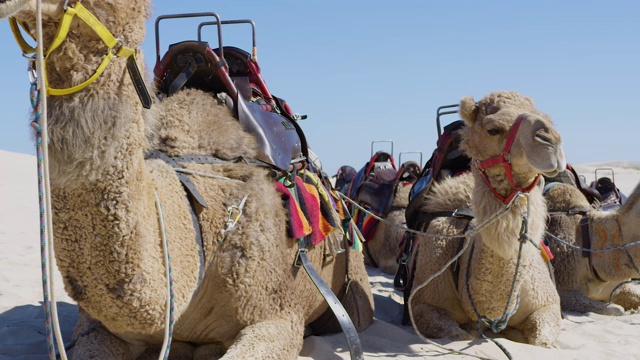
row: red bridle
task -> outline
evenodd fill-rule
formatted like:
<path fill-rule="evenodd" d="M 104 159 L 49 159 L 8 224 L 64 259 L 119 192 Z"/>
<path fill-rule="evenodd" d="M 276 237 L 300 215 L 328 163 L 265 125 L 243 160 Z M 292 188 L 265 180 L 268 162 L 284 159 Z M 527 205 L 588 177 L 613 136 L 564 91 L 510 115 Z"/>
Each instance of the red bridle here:
<path fill-rule="evenodd" d="M 520 115 L 509 131 L 507 139 L 502 154 L 483 161 L 476 161 L 475 166 L 480 172 L 485 182 L 496 198 L 505 204 L 509 204 L 518 192 L 529 192 L 536 186 L 541 176 L 539 172 L 530 185 L 523 189 L 515 184 L 510 163 L 510 151 L 520 126 L 524 119 L 524 115 Z M 504 167 L 507 179 L 512 187 L 511 193 L 506 197 L 501 196 L 490 182 L 488 177 L 485 172 L 486 169 L 497 165 L 501 165 Z"/>

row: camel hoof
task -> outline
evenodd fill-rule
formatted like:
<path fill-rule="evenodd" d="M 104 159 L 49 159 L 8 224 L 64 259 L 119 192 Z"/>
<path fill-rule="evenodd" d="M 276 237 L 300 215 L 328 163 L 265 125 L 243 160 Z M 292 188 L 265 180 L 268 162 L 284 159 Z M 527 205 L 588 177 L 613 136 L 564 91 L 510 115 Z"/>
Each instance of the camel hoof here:
<path fill-rule="evenodd" d="M 613 316 L 621 316 L 625 314 L 625 311 L 623 307 L 619 305 L 615 304 L 607 304 L 603 309 L 601 313 L 602 315 Z"/>

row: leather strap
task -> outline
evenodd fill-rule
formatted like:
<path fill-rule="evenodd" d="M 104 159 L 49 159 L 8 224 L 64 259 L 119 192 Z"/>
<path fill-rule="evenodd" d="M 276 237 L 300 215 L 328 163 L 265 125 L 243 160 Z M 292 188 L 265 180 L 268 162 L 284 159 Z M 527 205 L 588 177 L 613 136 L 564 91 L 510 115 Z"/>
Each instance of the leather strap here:
<path fill-rule="evenodd" d="M 203 207 L 207 208 L 208 206 L 205 200 L 199 192 L 193 183 L 186 174 L 180 173 L 176 173 L 176 174 L 184 187 L 191 196 Z M 148 153 L 144 158 L 151 159 L 158 159 L 162 160 L 176 169 L 180 167 L 176 161 L 164 153 L 157 150 L 153 150 Z"/>
<path fill-rule="evenodd" d="M 127 58 L 127 69 L 137 94 L 141 102 L 142 106 L 146 109 L 151 109 L 152 101 L 144 80 L 137 65 L 135 56 L 131 56 Z"/>
<path fill-rule="evenodd" d="M 583 215 L 581 220 L 580 223 L 582 235 L 582 248 L 585 249 L 591 249 L 590 231 L 589 224 L 589 219 L 587 215 Z M 591 252 L 587 250 L 582 250 L 582 256 L 585 257 L 589 257 L 590 260 L 590 254 Z"/>
<path fill-rule="evenodd" d="M 351 319 L 337 297 L 315 269 L 312 265 L 307 255 L 307 250 L 304 245 L 304 241 L 299 241 L 299 248 L 294 265 L 298 267 L 302 266 L 309 277 L 323 297 L 336 317 L 345 335 L 348 345 L 351 359 L 363 360 L 364 358 L 359 336 L 355 327 Z"/>
<path fill-rule="evenodd" d="M 195 187 L 195 186 L 185 174 L 176 172 L 176 174 L 180 180 L 188 195 L 190 215 L 191 216 L 195 233 L 195 238 L 198 250 L 200 264 L 197 285 L 194 294 L 195 295 L 201 283 L 204 276 L 205 270 L 206 258 L 205 260 L 204 248 L 201 225 L 196 214 L 196 207 L 194 202 L 198 202 L 201 206 L 205 207 L 207 206 L 200 203 L 195 195 L 196 193 L 204 202 L 204 200 Z M 147 159 L 159 159 L 164 161 L 172 167 L 178 167 L 178 164 L 164 153 L 156 150 L 155 150 L 148 153 L 145 157 Z M 184 182 L 188 182 L 189 186 Z"/>

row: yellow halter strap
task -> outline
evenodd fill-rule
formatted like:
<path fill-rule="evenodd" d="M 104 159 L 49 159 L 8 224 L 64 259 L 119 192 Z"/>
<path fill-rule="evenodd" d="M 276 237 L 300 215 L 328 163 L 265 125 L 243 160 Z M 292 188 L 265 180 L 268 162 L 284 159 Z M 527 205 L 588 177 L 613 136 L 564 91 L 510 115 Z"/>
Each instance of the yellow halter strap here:
<path fill-rule="evenodd" d="M 47 95 L 58 96 L 71 94 L 79 91 L 85 88 L 96 80 L 104 71 L 114 56 L 118 57 L 127 58 L 137 55 L 136 50 L 123 46 L 120 40 L 116 39 L 106 27 L 78 1 L 74 6 L 66 6 L 61 22 L 53 41 L 45 53 L 45 59 L 65 40 L 68 35 L 72 19 L 76 16 L 91 28 L 100 38 L 107 47 L 108 51 L 104 58 L 92 76 L 82 83 L 72 87 L 63 89 L 55 89 L 46 85 Z M 20 29 L 21 24 L 13 16 L 9 20 L 11 29 L 18 44 L 24 54 L 31 54 L 35 52 L 35 48 L 29 45 L 25 40 Z"/>

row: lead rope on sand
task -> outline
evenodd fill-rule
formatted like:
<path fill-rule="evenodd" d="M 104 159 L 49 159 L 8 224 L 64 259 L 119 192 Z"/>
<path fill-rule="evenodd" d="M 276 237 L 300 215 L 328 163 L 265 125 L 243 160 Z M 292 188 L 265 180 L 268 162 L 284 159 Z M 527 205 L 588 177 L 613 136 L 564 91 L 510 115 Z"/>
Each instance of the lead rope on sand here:
<path fill-rule="evenodd" d="M 419 235 L 443 238 L 465 238 L 464 243 L 462 247 L 443 267 L 433 274 L 422 284 L 415 289 L 408 300 L 409 304 L 412 301 L 413 295 L 442 273 L 465 252 L 470 243 L 470 239 L 492 223 L 498 220 L 508 213 L 511 208 L 516 204 L 516 200 L 522 197 L 526 197 L 529 209 L 529 193 L 516 192 L 516 194 L 508 204 L 504 205 L 495 213 L 482 222 L 466 231 L 462 234 L 437 234 L 419 231 L 391 222 L 378 216 L 343 194 L 336 192 L 340 197 L 371 216 L 377 220 L 397 228 Z M 414 319 L 411 306 L 408 306 L 411 323 L 414 330 L 418 337 L 427 343 L 441 349 L 449 352 L 455 355 L 468 356 L 484 360 L 494 360 L 446 347 L 422 335 L 418 329 Z M 509 359 L 513 359 L 510 353 L 502 344 L 498 343 L 496 339 L 488 338 L 479 330 L 482 337 L 494 343 Z"/>
<path fill-rule="evenodd" d="M 49 359 L 56 359 L 56 344 L 62 360 L 68 360 L 64 347 L 59 323 L 53 278 L 54 274 L 54 267 L 53 228 L 51 216 L 51 201 L 49 171 L 47 114 L 46 99 L 46 92 L 41 90 L 46 88 L 44 72 L 45 71 L 42 30 L 42 0 L 36 0 L 36 40 L 37 44 L 35 58 L 30 58 L 28 71 L 32 77 L 31 81 L 30 98 L 33 111 L 31 124 L 35 131 L 37 154 L 37 163 L 40 217 L 40 243 L 43 293 L 43 305 L 45 316 L 45 322 Z"/>
<path fill-rule="evenodd" d="M 173 283 L 172 270 L 170 262 L 169 245 L 167 239 L 166 229 L 164 220 L 163 209 L 158 195 L 156 191 L 155 195 L 162 241 L 165 266 L 165 273 L 167 289 L 167 298 L 165 310 L 165 327 L 164 338 L 161 351 L 160 352 L 159 360 L 167 360 L 169 356 L 175 321 L 175 306 L 174 302 L 175 298 L 173 287 Z"/>

